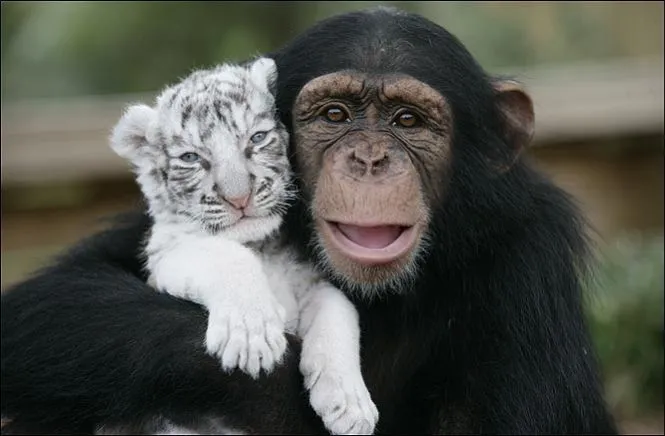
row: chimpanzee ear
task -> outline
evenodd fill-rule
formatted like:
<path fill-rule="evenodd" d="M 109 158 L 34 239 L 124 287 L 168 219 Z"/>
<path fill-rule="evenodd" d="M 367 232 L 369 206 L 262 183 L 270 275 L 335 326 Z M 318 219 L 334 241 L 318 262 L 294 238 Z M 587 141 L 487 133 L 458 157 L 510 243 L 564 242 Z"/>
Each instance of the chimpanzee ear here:
<path fill-rule="evenodd" d="M 496 101 L 503 118 L 503 132 L 505 141 L 513 148 L 515 159 L 525 148 L 529 146 L 534 135 L 535 127 L 535 117 L 532 100 L 524 88 L 522 84 L 511 80 L 496 80 L 492 82 L 496 95 Z"/>

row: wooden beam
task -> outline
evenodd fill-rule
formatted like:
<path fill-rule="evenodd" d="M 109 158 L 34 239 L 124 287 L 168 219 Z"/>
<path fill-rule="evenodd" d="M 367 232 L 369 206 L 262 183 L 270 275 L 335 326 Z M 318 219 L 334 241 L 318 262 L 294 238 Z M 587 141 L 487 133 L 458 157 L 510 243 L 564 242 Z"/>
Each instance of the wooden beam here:
<path fill-rule="evenodd" d="M 547 67 L 519 71 L 512 76 L 525 83 L 533 98 L 536 115 L 535 146 L 543 146 L 563 141 L 591 139 L 604 136 L 629 136 L 638 134 L 663 132 L 664 105 L 663 58 L 615 61 L 606 63 Z M 112 152 L 108 145 L 108 135 L 120 116 L 124 107 L 133 102 L 152 103 L 155 94 L 139 95 L 95 96 L 63 100 L 35 100 L 3 104 L 0 128 L 2 144 L 1 154 L 2 184 L 46 183 L 130 176 L 128 164 Z"/>

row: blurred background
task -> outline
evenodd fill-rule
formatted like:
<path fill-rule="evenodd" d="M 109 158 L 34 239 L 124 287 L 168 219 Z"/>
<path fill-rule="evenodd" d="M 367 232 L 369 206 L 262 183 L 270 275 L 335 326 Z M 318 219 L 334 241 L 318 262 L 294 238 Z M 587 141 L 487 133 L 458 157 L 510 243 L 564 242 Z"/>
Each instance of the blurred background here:
<path fill-rule="evenodd" d="M 139 194 L 125 162 L 110 151 L 106 138 L 128 102 L 150 102 L 156 92 L 196 68 L 247 57 L 279 47 L 319 19 L 341 12 L 385 3 L 419 13 L 444 26 L 460 38 L 486 69 L 493 73 L 508 73 L 526 83 L 535 101 L 537 134 L 528 156 L 578 201 L 593 225 L 598 252 L 598 277 L 588 285 L 587 311 L 602 364 L 609 400 L 625 432 L 663 434 L 663 161 L 664 143 L 663 2 L 167 2 L 1 2 L 2 113 L 1 126 L 2 290 L 48 262 L 54 254 L 105 225 L 101 218 L 137 206 Z"/>

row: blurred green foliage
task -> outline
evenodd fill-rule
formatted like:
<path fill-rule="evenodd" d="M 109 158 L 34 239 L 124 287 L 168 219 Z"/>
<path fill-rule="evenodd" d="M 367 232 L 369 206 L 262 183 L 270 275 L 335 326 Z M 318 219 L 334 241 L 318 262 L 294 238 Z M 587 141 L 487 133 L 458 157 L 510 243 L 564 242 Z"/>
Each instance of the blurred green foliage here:
<path fill-rule="evenodd" d="M 620 237 L 602 253 L 599 259 L 596 279 L 589 288 L 590 302 L 588 309 L 591 329 L 605 376 L 608 400 L 614 409 L 627 418 L 635 418 L 651 413 L 662 413 L 663 408 L 664 334 L 663 312 L 664 296 L 664 245 L 662 237 L 650 238 L 638 235 Z"/>
<path fill-rule="evenodd" d="M 446 27 L 461 39 L 486 68 L 495 68 L 629 56 L 662 55 L 662 2 L 290 2 L 214 2 L 210 1 L 164 2 L 30 2 L 2 1 L 2 99 L 11 99 L 116 93 L 151 92 L 187 74 L 191 69 L 224 61 L 241 59 L 279 47 L 316 21 L 337 13 L 385 4 L 420 13 Z"/>

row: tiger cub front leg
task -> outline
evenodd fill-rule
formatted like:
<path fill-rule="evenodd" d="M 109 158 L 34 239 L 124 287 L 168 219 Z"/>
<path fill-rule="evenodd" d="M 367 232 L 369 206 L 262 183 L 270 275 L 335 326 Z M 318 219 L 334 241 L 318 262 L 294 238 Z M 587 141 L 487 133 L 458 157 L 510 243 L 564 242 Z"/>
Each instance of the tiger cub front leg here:
<path fill-rule="evenodd" d="M 269 373 L 283 357 L 287 343 L 284 334 L 284 310 L 271 290 L 259 258 L 249 248 L 232 241 L 207 240 L 203 238 L 182 238 L 175 249 L 162 252 L 150 259 L 152 275 L 151 281 L 157 289 L 204 305 L 209 311 L 208 325 L 206 333 L 205 344 L 208 353 L 219 358 L 224 369 L 228 371 L 238 368 L 254 377 L 258 377 L 261 369 Z"/>
<path fill-rule="evenodd" d="M 300 368 L 305 380 L 305 386 L 310 392 L 310 403 L 332 434 L 373 434 L 379 416 L 378 410 L 372 400 L 362 376 L 360 361 L 360 330 L 357 311 L 353 305 L 340 290 L 322 281 L 302 297 L 299 335 L 303 338 Z"/>

